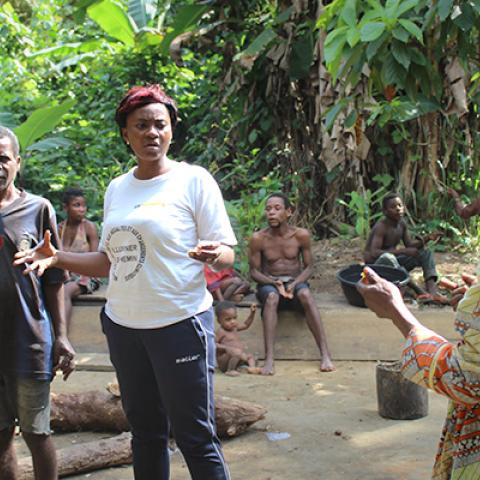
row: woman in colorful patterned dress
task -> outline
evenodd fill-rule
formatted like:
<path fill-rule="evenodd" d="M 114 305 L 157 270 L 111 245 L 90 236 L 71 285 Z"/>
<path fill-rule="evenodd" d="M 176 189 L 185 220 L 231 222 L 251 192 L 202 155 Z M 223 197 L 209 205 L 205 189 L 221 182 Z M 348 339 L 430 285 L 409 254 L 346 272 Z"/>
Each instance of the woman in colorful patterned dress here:
<path fill-rule="evenodd" d="M 380 317 L 391 319 L 407 340 L 402 357 L 402 372 L 405 377 L 414 382 L 449 398 L 450 402 L 432 474 L 432 480 L 476 480 L 480 478 L 480 283 L 472 285 L 458 304 L 455 320 L 455 326 L 462 338 L 456 345 L 422 325 L 407 308 L 397 287 L 379 276 L 370 269 L 366 267 L 364 280 L 357 285 L 368 307 Z"/>

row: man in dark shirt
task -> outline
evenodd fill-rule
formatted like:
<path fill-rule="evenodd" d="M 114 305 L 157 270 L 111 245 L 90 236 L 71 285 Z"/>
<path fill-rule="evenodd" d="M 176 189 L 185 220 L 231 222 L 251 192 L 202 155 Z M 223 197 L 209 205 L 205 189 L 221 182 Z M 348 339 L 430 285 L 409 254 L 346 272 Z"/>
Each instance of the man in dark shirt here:
<path fill-rule="evenodd" d="M 16 458 L 13 445 L 15 423 L 19 425 L 32 456 L 35 480 L 52 480 L 57 478 L 56 454 L 50 434 L 50 384 L 56 370 L 62 370 L 65 380 L 74 369 L 74 351 L 67 338 L 63 304 L 63 289 L 64 271 L 56 269 L 49 270 L 41 279 L 34 274 L 23 275 L 23 268 L 12 266 L 13 256 L 17 251 L 33 247 L 42 240 L 45 230 L 49 230 L 57 241 L 55 212 L 47 200 L 16 188 L 14 182 L 20 166 L 19 145 L 16 136 L 8 128 L 0 127 L 0 361 L 0 477 L 4 480 L 15 480 L 18 476 Z"/>

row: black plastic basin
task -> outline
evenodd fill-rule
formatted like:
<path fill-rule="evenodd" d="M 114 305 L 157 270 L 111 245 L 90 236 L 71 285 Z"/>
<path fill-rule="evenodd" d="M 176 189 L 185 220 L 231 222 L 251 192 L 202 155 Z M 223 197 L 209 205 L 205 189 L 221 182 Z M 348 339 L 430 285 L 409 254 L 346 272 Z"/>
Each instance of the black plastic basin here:
<path fill-rule="evenodd" d="M 407 273 L 403 270 L 383 265 L 367 264 L 369 265 L 353 264 L 337 272 L 337 278 L 340 283 L 345 296 L 347 300 L 351 305 L 361 307 L 366 307 L 363 298 L 357 290 L 356 285 L 360 279 L 364 267 L 367 266 L 374 270 L 378 275 L 390 281 L 399 287 L 406 285 L 408 283 L 409 277 Z"/>

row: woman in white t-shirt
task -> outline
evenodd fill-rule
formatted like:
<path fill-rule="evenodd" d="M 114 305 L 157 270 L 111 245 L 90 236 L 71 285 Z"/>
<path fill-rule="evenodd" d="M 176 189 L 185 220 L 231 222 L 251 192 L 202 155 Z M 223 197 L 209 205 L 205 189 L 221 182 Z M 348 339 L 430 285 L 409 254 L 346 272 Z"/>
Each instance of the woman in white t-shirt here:
<path fill-rule="evenodd" d="M 107 337 L 112 362 L 116 370 L 122 396 L 123 406 L 131 427 L 135 480 L 169 479 L 168 437 L 171 429 L 194 480 L 222 480 L 230 478 L 215 430 L 212 377 L 214 368 L 214 332 L 211 296 L 206 287 L 203 271 L 203 262 L 216 270 L 230 267 L 234 259 L 232 247 L 236 242 L 217 183 L 204 168 L 170 160 L 167 155 L 177 117 L 175 102 L 164 93 L 158 85 L 131 88 L 120 103 L 115 117 L 124 141 L 137 159 L 136 167 L 111 182 L 105 194 L 103 231 L 98 252 L 78 254 L 56 250 L 50 245 L 47 233 L 43 247 L 18 257 L 17 263 L 28 262 L 30 270 L 37 269 L 39 274 L 53 265 L 90 277 L 109 276 L 106 306 L 101 315 L 103 330 Z"/>

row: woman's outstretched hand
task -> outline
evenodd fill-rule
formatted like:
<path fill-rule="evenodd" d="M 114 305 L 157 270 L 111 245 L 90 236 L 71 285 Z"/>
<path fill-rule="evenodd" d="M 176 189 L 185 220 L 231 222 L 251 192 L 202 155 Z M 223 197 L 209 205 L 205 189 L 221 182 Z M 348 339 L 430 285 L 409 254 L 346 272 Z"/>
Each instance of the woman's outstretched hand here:
<path fill-rule="evenodd" d="M 363 271 L 363 277 L 357 284 L 357 289 L 364 299 L 367 306 L 379 317 L 393 319 L 397 317 L 399 311 L 406 308 L 400 290 L 392 283 L 381 277 L 375 272 L 371 268 L 365 267 Z"/>
<path fill-rule="evenodd" d="M 36 270 L 38 275 L 41 276 L 45 270 L 54 266 L 58 262 L 57 253 L 57 249 L 50 243 L 51 233 L 48 229 L 44 235 L 44 239 L 34 248 L 27 250 L 17 252 L 14 257 L 14 266 L 18 266 L 24 264 L 28 264 L 24 271 L 24 275 Z"/>

